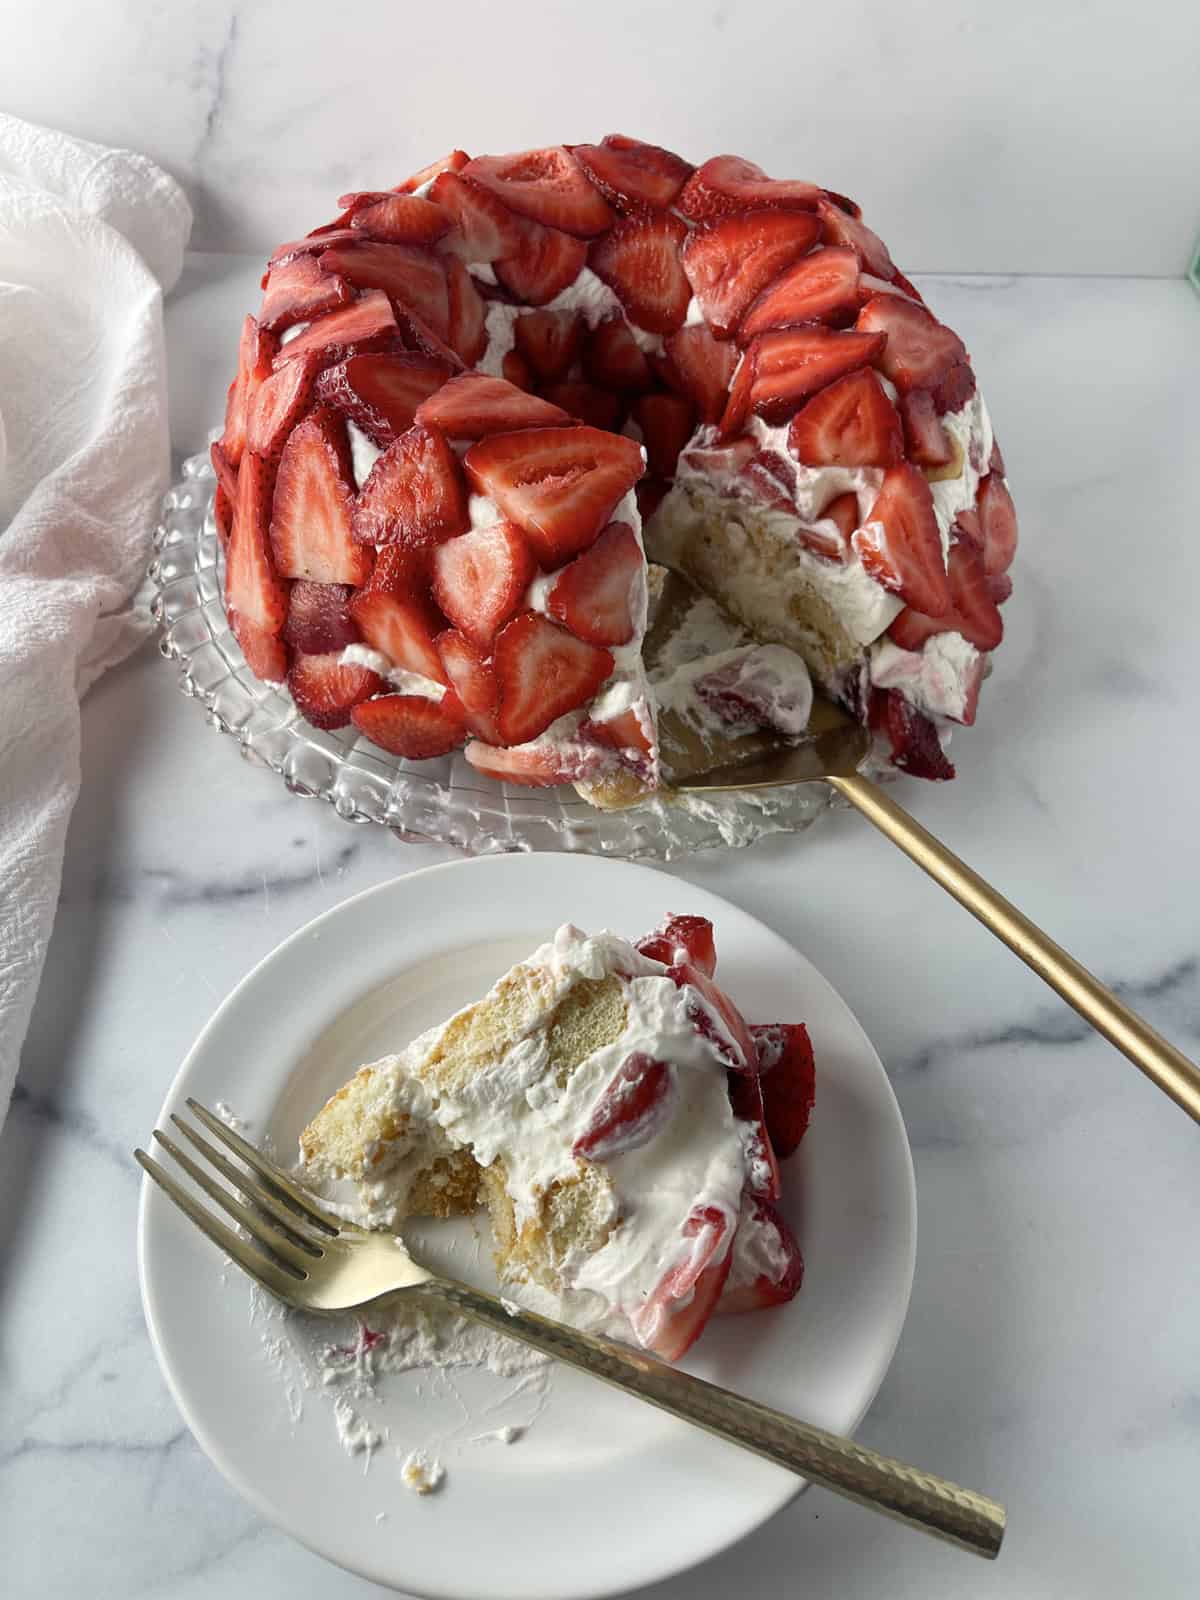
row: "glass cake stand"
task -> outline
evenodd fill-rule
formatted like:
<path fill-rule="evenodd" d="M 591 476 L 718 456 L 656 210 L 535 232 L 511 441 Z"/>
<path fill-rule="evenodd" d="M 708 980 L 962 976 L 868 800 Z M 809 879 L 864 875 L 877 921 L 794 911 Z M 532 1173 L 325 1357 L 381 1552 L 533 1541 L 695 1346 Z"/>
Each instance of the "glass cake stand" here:
<path fill-rule="evenodd" d="M 235 738 L 245 759 L 276 771 L 293 794 L 328 801 L 345 820 L 382 824 L 406 840 L 445 843 L 471 854 L 513 851 L 562 850 L 631 858 L 675 860 L 701 849 L 747 846 L 761 837 L 804 830 L 830 805 L 830 791 L 819 783 L 766 793 L 691 797 L 683 804 L 654 799 L 627 810 L 602 813 L 583 801 L 569 785 L 539 790 L 495 781 L 475 771 L 460 754 L 414 763 L 384 752 L 352 727 L 327 732 L 310 727 L 286 693 L 254 678 L 227 623 L 223 602 L 222 561 L 213 515 L 214 475 L 207 453 L 184 461 L 182 479 L 164 497 L 162 520 L 154 535 L 155 553 L 142 596 L 159 627 L 161 654 L 177 663 L 180 689 L 203 706 L 209 725 Z"/>

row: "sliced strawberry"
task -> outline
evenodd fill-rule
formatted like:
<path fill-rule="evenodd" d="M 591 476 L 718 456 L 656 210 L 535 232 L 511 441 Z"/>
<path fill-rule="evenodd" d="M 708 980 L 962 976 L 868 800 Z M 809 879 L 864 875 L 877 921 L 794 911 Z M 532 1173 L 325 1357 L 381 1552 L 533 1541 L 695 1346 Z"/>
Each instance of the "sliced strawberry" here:
<path fill-rule="evenodd" d="M 335 223 L 313 230 L 303 238 L 281 244 L 271 256 L 267 271 L 263 275 L 261 282 L 265 289 L 271 271 L 278 265 L 291 261 L 302 255 L 319 255 L 333 245 L 355 240 L 358 236 L 349 226 L 341 227 Z"/>
<path fill-rule="evenodd" d="M 261 328 L 255 319 L 249 315 L 244 319 L 239 345 L 237 374 L 228 391 L 224 430 L 220 443 L 230 463 L 236 468 L 239 464 L 246 446 L 246 432 L 249 407 L 259 386 L 270 375 L 273 360 L 280 347 L 274 335 Z"/>
<path fill-rule="evenodd" d="M 691 289 L 680 259 L 680 247 L 689 234 L 686 226 L 678 217 L 663 212 L 648 217 L 624 219 L 589 247 L 589 265 L 596 275 L 613 290 L 632 322 L 649 331 L 666 335 L 682 327 L 691 297 Z"/>
<path fill-rule="evenodd" d="M 382 653 L 398 668 L 419 674 L 436 682 L 445 683 L 447 676 L 434 641 L 441 627 L 441 620 L 431 603 L 418 594 L 405 594 L 382 587 L 368 586 L 355 595 L 350 604 L 350 613 L 366 644 Z"/>
<path fill-rule="evenodd" d="M 668 1062 L 652 1058 L 644 1052 L 635 1051 L 628 1056 L 597 1098 L 582 1131 L 572 1144 L 572 1155 L 601 1164 L 615 1156 L 641 1147 L 657 1135 L 669 1120 L 675 1099 L 675 1071 Z"/>
<path fill-rule="evenodd" d="M 742 471 L 742 477 L 756 498 L 781 511 L 796 512 L 796 468 L 775 450 L 756 450 Z"/>
<path fill-rule="evenodd" d="M 231 629 L 253 674 L 262 681 L 273 684 L 283 684 L 287 679 L 290 653 L 281 638 L 259 627 L 239 612 L 231 610 L 228 614 Z"/>
<path fill-rule="evenodd" d="M 595 385 L 577 380 L 548 385 L 542 392 L 543 398 L 572 417 L 604 431 L 616 431 L 621 415 L 621 403 L 616 395 Z"/>
<path fill-rule="evenodd" d="M 526 611 L 508 622 L 498 635 L 494 646 L 494 661 L 500 692 L 499 728 L 505 745 L 522 744 L 533 739 L 561 715 L 589 702 L 614 668 L 609 651 L 580 640 L 538 612 Z"/>
<path fill-rule="evenodd" d="M 322 358 L 313 351 L 306 357 L 287 363 L 258 386 L 247 412 L 247 446 L 255 453 L 269 459 L 275 458 L 295 425 L 310 404 Z"/>
<path fill-rule="evenodd" d="M 872 725 L 885 734 L 890 744 L 892 759 L 896 766 L 911 775 L 936 781 L 948 781 L 955 777 L 955 769 L 944 753 L 934 724 L 894 690 L 875 690 L 872 699 Z"/>
<path fill-rule="evenodd" d="M 321 267 L 339 274 L 358 288 L 381 291 L 399 306 L 414 314 L 440 339 L 445 339 L 448 331 L 448 295 L 445 270 L 442 261 L 430 251 L 409 245 L 383 243 L 357 238 L 351 242 L 333 246 L 320 257 Z"/>
<path fill-rule="evenodd" d="M 466 730 L 461 710 L 453 691 L 448 691 L 440 701 L 409 694 L 385 694 L 356 705 L 351 715 L 354 725 L 377 745 L 393 754 L 412 760 L 422 760 L 448 754 L 463 743 Z"/>
<path fill-rule="evenodd" d="M 989 472 L 998 474 L 1004 478 L 1006 470 L 998 442 L 993 436 L 992 448 L 989 459 Z"/>
<path fill-rule="evenodd" d="M 794 1298 L 803 1280 L 804 1265 L 799 1246 L 791 1229 L 770 1201 L 752 1195 L 745 1201 L 743 1214 L 733 1247 L 730 1272 L 716 1309 L 719 1314 L 740 1313 L 783 1304 Z M 764 1232 L 772 1237 L 769 1247 L 762 1242 Z M 771 1264 L 767 1270 L 761 1270 L 764 1261 Z"/>
<path fill-rule="evenodd" d="M 757 367 L 757 349 L 752 345 L 742 356 L 731 381 L 727 401 L 717 429 L 716 440 L 723 443 L 734 439 L 742 433 L 750 413 Z"/>
<path fill-rule="evenodd" d="M 268 463 L 246 450 L 239 469 L 237 504 L 226 557 L 225 602 L 230 625 L 255 675 L 272 682 L 281 682 L 286 672 L 287 654 L 277 637 L 286 622 L 288 593 L 272 561 L 268 533 L 271 499 L 272 469 Z"/>
<path fill-rule="evenodd" d="M 788 432 L 789 447 L 799 461 L 810 466 L 838 465 L 847 467 L 888 466 L 901 459 L 903 448 L 900 419 L 874 372 L 868 369 L 848 373 L 809 399 L 793 417 Z"/>
<path fill-rule="evenodd" d="M 340 651 L 335 650 L 325 654 L 301 655 L 294 660 L 287 676 L 288 687 L 293 699 L 307 721 L 317 728 L 333 729 L 349 725 L 353 708 L 383 687 L 383 681 L 375 672 L 361 666 L 344 666 L 340 664 Z"/>
<path fill-rule="evenodd" d="M 636 947 L 640 953 L 669 967 L 688 962 L 710 978 L 715 975 L 716 965 L 715 941 L 712 923 L 707 918 L 690 915 L 668 915 L 657 930 L 638 941 Z"/>
<path fill-rule="evenodd" d="M 226 551 L 232 527 L 235 498 L 229 494 L 222 483 L 218 481 L 214 488 L 213 509 L 213 517 L 215 529 L 221 549 Z"/>
<path fill-rule="evenodd" d="M 474 158 L 463 170 L 465 177 L 483 186 L 511 210 L 542 225 L 587 238 L 603 232 L 615 219 L 612 211 L 573 155 L 561 145 L 504 155 Z"/>
<path fill-rule="evenodd" d="M 473 279 L 461 261 L 450 256 L 447 261 L 448 310 L 448 343 L 469 368 L 482 358 L 488 342 L 486 327 L 486 308 Z"/>
<path fill-rule="evenodd" d="M 457 629 L 448 629 L 438 635 L 435 642 L 446 677 L 459 698 L 467 727 L 482 739 L 493 744 L 499 744 L 500 738 L 497 719 L 499 696 L 499 688 L 494 669 L 487 655 Z"/>
<path fill-rule="evenodd" d="M 590 545 L 611 517 L 614 507 L 644 473 L 641 449 L 631 440 L 583 426 L 495 434 L 470 447 L 462 463 L 475 490 L 492 498 L 507 517 L 525 531 L 543 568 L 556 568 Z"/>
<path fill-rule="evenodd" d="M 370 576 L 374 555 L 352 537 L 353 473 L 344 423 L 334 411 L 322 407 L 300 422 L 287 440 L 280 459 L 271 515 L 270 538 L 274 564 L 281 577 L 307 579 L 317 583 L 362 584 Z"/>
<path fill-rule="evenodd" d="M 865 522 L 854 532 L 853 545 L 867 571 L 884 587 L 898 593 L 906 603 L 929 616 L 942 616 L 950 609 L 951 597 L 943 561 L 940 536 L 929 485 L 920 470 L 907 461 L 888 468 L 879 494 Z"/>
<path fill-rule="evenodd" d="M 528 362 L 514 349 L 505 353 L 501 365 L 502 376 L 506 382 L 525 392 L 532 392 L 534 388 L 534 376 Z"/>
<path fill-rule="evenodd" d="M 635 495 L 639 513 L 644 525 L 652 518 L 670 490 L 671 486 L 666 480 L 650 477 L 643 477 L 636 486 Z"/>
<path fill-rule="evenodd" d="M 974 395 L 977 387 L 974 372 L 968 363 L 961 362 L 952 366 L 933 391 L 937 412 L 942 415 L 960 410 Z"/>
<path fill-rule="evenodd" d="M 645 1302 L 631 1313 L 629 1321 L 639 1342 L 667 1361 L 677 1361 L 698 1338 L 721 1297 L 730 1270 L 737 1219 L 729 1218 L 717 1206 L 696 1207 L 682 1227 L 684 1246 L 681 1260 L 667 1272 Z"/>
<path fill-rule="evenodd" d="M 858 288 L 859 304 L 864 305 L 877 295 L 891 294 L 899 297 L 912 299 L 914 303 L 920 303 L 916 296 L 911 296 L 896 282 L 889 282 L 864 271 L 860 272 Z"/>
<path fill-rule="evenodd" d="M 802 400 L 848 373 L 876 361 L 886 342 L 886 335 L 834 330 L 816 326 L 779 330 L 760 335 L 747 352 L 754 362 L 750 399 L 754 410 L 769 422 L 782 422 L 793 412 Z"/>
<path fill-rule="evenodd" d="M 772 728 L 794 738 L 805 732 L 811 710 L 811 692 L 806 675 L 781 665 L 779 646 L 758 645 L 743 651 L 722 666 L 708 670 L 696 679 L 694 687 L 698 699 L 724 722 L 735 725 L 748 724 Z"/>
<path fill-rule="evenodd" d="M 832 244 L 853 249 L 866 271 L 888 281 L 892 280 L 896 269 L 885 244 L 872 230 L 829 199 L 823 198 L 818 202 L 817 211 L 822 223 L 825 238 Z"/>
<path fill-rule="evenodd" d="M 282 636 L 287 644 L 302 654 L 319 655 L 344 649 L 348 645 L 359 642 L 361 635 L 349 612 L 349 600 L 354 591 L 347 585 L 320 583 L 298 580 L 291 585 L 288 603 L 288 613 Z"/>
<path fill-rule="evenodd" d="M 527 393 L 505 380 L 477 372 L 462 374 L 448 382 L 418 408 L 415 419 L 423 426 L 435 428 L 448 437 L 455 439 L 479 439 L 491 434 L 546 427 L 560 427 L 570 422 L 567 413 L 545 400 Z"/>
<path fill-rule="evenodd" d="M 776 328 L 807 322 L 834 321 L 842 314 L 855 311 L 858 304 L 859 263 L 854 251 L 845 248 L 825 247 L 813 251 L 788 267 L 756 300 L 740 321 L 737 336 L 740 344 L 757 334 Z"/>
<path fill-rule="evenodd" d="M 751 1027 L 757 1048 L 766 1125 L 776 1155 L 784 1160 L 797 1149 L 809 1124 L 815 1097 L 814 1055 L 807 1030 L 803 1024 L 771 1024 Z"/>
<path fill-rule="evenodd" d="M 313 352 L 320 352 L 327 361 L 356 351 L 372 349 L 396 336 L 398 329 L 390 301 L 383 292 L 375 291 L 360 295 L 355 301 L 313 320 L 303 332 L 283 346 L 276 358 L 276 366 L 304 358 Z M 369 248 L 400 248 L 379 246 Z"/>
<path fill-rule="evenodd" d="M 914 389 L 900 396 L 900 413 L 903 423 L 905 447 L 908 457 L 922 467 L 938 467 L 947 465 L 954 457 L 953 445 L 940 420 L 931 392 L 924 389 Z"/>
<path fill-rule="evenodd" d="M 437 204 L 453 221 L 456 230 L 442 241 L 442 252 L 456 255 L 466 262 L 489 262 L 516 255 L 523 246 L 523 230 L 520 222 L 505 205 L 486 189 L 451 172 L 445 172 L 436 178 L 429 192 L 429 199 Z"/>
<path fill-rule="evenodd" d="M 757 1067 L 754 1043 L 747 1024 L 728 996 L 708 976 L 687 962 L 672 964 L 667 975 L 680 987 L 689 986 L 697 992 L 697 998 L 691 1005 L 690 1014 L 699 1031 L 712 1041 L 732 1071 L 755 1072 Z"/>
<path fill-rule="evenodd" d="M 465 531 L 469 522 L 466 493 L 456 456 L 440 432 L 417 424 L 400 436 L 379 456 L 358 496 L 353 517 L 354 537 L 364 543 L 379 545 L 401 542 L 413 548 L 433 544 Z"/>
<path fill-rule="evenodd" d="M 758 441 L 750 434 L 742 434 L 727 444 L 716 446 L 703 446 L 691 445 L 681 459 L 681 466 L 715 477 L 736 477 L 742 475 L 746 467 L 759 453 Z"/>
<path fill-rule="evenodd" d="M 843 546 L 839 559 L 844 559 L 850 548 L 850 540 L 859 523 L 858 497 L 854 492 L 848 492 L 834 498 L 826 505 L 821 514 L 822 519 L 831 520 L 837 527 Z"/>
<path fill-rule="evenodd" d="M 653 388 L 654 378 L 645 354 L 638 345 L 628 325 L 618 317 L 598 324 L 585 343 L 583 365 L 586 376 L 599 386 L 623 393 L 641 392 Z"/>
<path fill-rule="evenodd" d="M 924 615 L 910 606 L 893 620 L 888 633 L 903 649 L 919 651 L 928 637 L 941 632 L 958 632 L 979 650 L 985 652 L 995 649 L 1003 638 L 1003 622 L 988 584 L 988 576 L 979 552 L 969 543 L 958 541 L 951 544 L 948 566 L 948 581 L 952 604 L 948 612 L 936 617 Z"/>
<path fill-rule="evenodd" d="M 499 522 L 487 527 L 471 530 L 439 546 L 433 556 L 433 595 L 444 614 L 469 639 L 482 648 L 489 647 L 499 628 L 516 612 L 538 567 L 532 551 L 522 532 L 512 522 Z"/>
<path fill-rule="evenodd" d="M 729 1072 L 728 1089 L 734 1116 L 749 1125 L 745 1137 L 745 1151 L 747 1162 L 747 1186 L 754 1196 L 770 1200 L 778 1198 L 781 1192 L 781 1181 L 778 1162 L 766 1122 L 762 1087 L 757 1073 Z"/>
<path fill-rule="evenodd" d="M 517 317 L 514 324 L 515 347 L 527 361 L 540 380 L 553 381 L 564 377 L 577 357 L 584 332 L 582 316 L 574 312 L 535 310 Z"/>
<path fill-rule="evenodd" d="M 383 191 L 364 195 L 344 196 L 339 203 L 352 202 L 351 226 L 371 238 L 383 242 L 430 245 L 442 238 L 453 225 L 453 218 L 443 209 L 429 200 L 415 195 Z"/>
<path fill-rule="evenodd" d="M 732 215 L 691 233 L 682 251 L 684 270 L 711 330 L 720 338 L 732 338 L 745 311 L 780 273 L 810 249 L 820 235 L 820 222 L 809 213 L 756 211 Z"/>
<path fill-rule="evenodd" d="M 529 744 L 508 749 L 495 747 L 480 741 L 470 741 L 463 752 L 467 761 L 478 771 L 499 781 L 505 781 L 528 787 L 547 787 L 569 782 L 583 775 L 583 769 L 568 753 L 552 745 Z"/>
<path fill-rule="evenodd" d="M 615 751 L 627 767 L 650 780 L 654 777 L 654 762 L 656 747 L 654 716 L 647 700 L 640 697 L 626 710 L 603 720 L 585 719 L 578 731 L 579 739 L 600 744 Z"/>
<path fill-rule="evenodd" d="M 230 514 L 237 501 L 238 467 L 232 462 L 220 441 L 214 441 L 210 447 L 210 456 L 219 488 L 224 491 L 229 504 Z"/>
<path fill-rule="evenodd" d="M 444 172 L 457 172 L 467 165 L 470 159 L 466 152 L 455 148 L 445 156 L 416 172 L 397 187 L 397 192 L 411 193 L 436 180 Z"/>
<path fill-rule="evenodd" d="M 547 594 L 546 603 L 549 613 L 568 627 L 576 637 L 597 645 L 622 645 L 632 641 L 635 631 L 635 598 L 644 568 L 644 557 L 633 529 L 625 523 L 613 522 L 599 536 L 591 547 L 560 570 Z"/>
<path fill-rule="evenodd" d="M 1014 558 L 1018 540 L 1017 520 L 1012 498 L 1001 474 L 994 470 L 981 481 L 977 494 L 977 506 L 983 541 L 983 564 L 988 575 L 998 575 L 1007 571 Z"/>
<path fill-rule="evenodd" d="M 767 209 L 815 211 L 823 196 L 823 191 L 815 185 L 801 181 L 773 180 L 757 165 L 737 156 L 720 155 L 712 158 L 695 171 L 679 195 L 677 206 L 682 214 L 696 221 L 704 221 L 734 212 Z"/>
<path fill-rule="evenodd" d="M 269 268 L 259 320 L 262 327 L 277 333 L 298 322 L 308 321 L 350 301 L 352 292 L 347 282 L 335 273 L 323 270 L 313 255 L 303 254 Z"/>
<path fill-rule="evenodd" d="M 1002 605 L 1010 598 L 1013 591 L 1013 583 L 1011 577 L 1006 573 L 988 575 L 986 580 L 988 592 L 998 606 Z"/>
<path fill-rule="evenodd" d="M 575 281 L 585 264 L 587 253 L 587 244 L 568 233 L 526 222 L 522 227 L 520 248 L 512 255 L 497 259 L 493 266 L 499 282 L 521 302 L 531 306 L 544 306 Z"/>
<path fill-rule="evenodd" d="M 679 456 L 694 431 L 695 415 L 689 400 L 674 394 L 656 393 L 642 396 L 634 404 L 633 415 L 641 431 L 646 452 L 649 472 L 668 480 L 674 476 Z"/>
<path fill-rule="evenodd" d="M 737 361 L 737 352 L 728 342 L 716 340 L 708 328 L 700 325 L 682 327 L 666 340 L 667 380 L 675 388 L 682 390 L 694 403 L 703 422 L 713 423 L 719 420 L 725 408 L 730 384 Z"/>
<path fill-rule="evenodd" d="M 408 354 L 361 354 L 326 369 L 318 380 L 317 391 L 319 399 L 337 408 L 364 430 L 378 446 L 385 447 L 412 425 L 419 405 L 451 378 L 453 369 L 446 363 L 424 355 Z"/>
<path fill-rule="evenodd" d="M 935 388 L 954 366 L 967 361 L 967 354 L 962 342 L 954 332 L 936 321 L 925 308 L 894 295 L 880 295 L 867 302 L 860 312 L 855 326 L 861 332 L 886 335 L 886 343 L 877 361 L 881 371 L 903 392 L 916 388 Z"/>
<path fill-rule="evenodd" d="M 448 365 L 456 372 L 464 371 L 464 363 L 454 348 L 417 315 L 398 303 L 394 306 L 398 331 L 398 342 L 404 350 L 442 361 Z M 449 315 L 449 276 L 447 272 L 447 315 Z"/>
<path fill-rule="evenodd" d="M 578 145 L 571 148 L 595 185 L 614 208 L 623 215 L 641 214 L 647 211 L 665 211 L 672 205 L 684 183 L 694 170 L 692 165 L 670 151 L 620 135 L 608 135 L 600 145 Z"/>
<path fill-rule="evenodd" d="M 958 512 L 954 520 L 952 531 L 955 537 L 968 544 L 982 556 L 984 549 L 984 541 L 981 523 L 976 509 L 963 509 Z"/>

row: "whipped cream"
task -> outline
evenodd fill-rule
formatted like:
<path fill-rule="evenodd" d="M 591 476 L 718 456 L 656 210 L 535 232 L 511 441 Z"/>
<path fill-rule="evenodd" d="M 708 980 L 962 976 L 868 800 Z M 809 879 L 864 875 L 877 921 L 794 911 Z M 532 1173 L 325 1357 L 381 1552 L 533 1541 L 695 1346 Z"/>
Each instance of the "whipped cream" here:
<path fill-rule="evenodd" d="M 573 311 L 581 314 L 589 330 L 608 320 L 619 317 L 626 321 L 635 341 L 644 352 L 661 354 L 664 347 L 662 336 L 639 327 L 630 319 L 618 296 L 586 265 L 574 280 L 543 308 L 554 311 Z M 488 302 L 485 323 L 489 343 L 477 369 L 494 376 L 502 376 L 503 359 L 515 345 L 514 325 L 518 317 L 529 312 L 530 307 L 493 300 Z M 478 277 L 479 268 L 473 264 L 470 270 Z M 490 281 L 495 282 L 494 272 Z"/>
<path fill-rule="evenodd" d="M 881 639 L 871 649 L 869 663 L 870 680 L 876 687 L 899 689 L 916 708 L 935 719 L 946 718 L 959 722 L 970 720 L 985 671 L 986 658 L 958 632 L 949 631 L 930 636 L 918 652 L 906 651 L 889 638 Z"/>
<path fill-rule="evenodd" d="M 441 700 L 447 691 L 445 685 L 414 672 L 395 666 L 388 656 L 370 647 L 360 644 L 352 644 L 343 648 L 339 658 L 339 665 L 362 667 L 374 672 L 386 680 L 393 690 L 400 693 L 419 696 L 436 702 Z"/>
<path fill-rule="evenodd" d="M 375 463 L 383 451 L 357 424 L 347 418 L 346 427 L 350 445 L 352 465 L 356 489 L 361 490 Z"/>

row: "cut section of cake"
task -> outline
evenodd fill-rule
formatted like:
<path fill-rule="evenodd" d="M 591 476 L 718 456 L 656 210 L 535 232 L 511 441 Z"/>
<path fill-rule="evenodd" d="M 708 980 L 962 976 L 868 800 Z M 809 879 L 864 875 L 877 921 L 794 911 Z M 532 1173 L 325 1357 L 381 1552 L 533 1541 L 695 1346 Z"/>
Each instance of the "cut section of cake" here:
<path fill-rule="evenodd" d="M 521 1287 L 559 1317 L 677 1358 L 691 1345 L 714 1310 L 742 1311 L 784 1302 L 798 1290 L 803 1268 L 796 1240 L 774 1205 L 780 1193 L 779 1151 L 791 1154 L 807 1126 L 813 1091 L 812 1055 L 802 1024 L 751 1029 L 715 980 L 713 929 L 703 917 L 673 917 L 636 946 L 609 932 L 590 937 L 570 925 L 503 976 L 483 998 L 417 1038 L 401 1052 L 365 1066 L 329 1101 L 301 1135 L 302 1174 L 308 1183 L 352 1179 L 372 1224 L 397 1228 L 409 1217 L 458 1215 L 487 1207 L 500 1281 Z"/>

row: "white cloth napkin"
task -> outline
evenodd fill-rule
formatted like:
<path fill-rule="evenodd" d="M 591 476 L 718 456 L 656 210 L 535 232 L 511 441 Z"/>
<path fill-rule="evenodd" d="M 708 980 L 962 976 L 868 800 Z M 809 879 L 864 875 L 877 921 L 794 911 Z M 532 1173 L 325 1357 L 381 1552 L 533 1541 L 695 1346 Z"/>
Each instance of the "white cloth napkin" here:
<path fill-rule="evenodd" d="M 158 504 L 169 474 L 162 298 L 178 278 L 192 220 L 180 186 L 143 156 L 96 146 L 0 113 L 0 1125 L 5 1116 L 54 918 L 68 821 L 80 786 L 80 697 L 103 671 L 126 655 L 149 630 L 146 622 L 128 604 L 147 563 Z"/>

